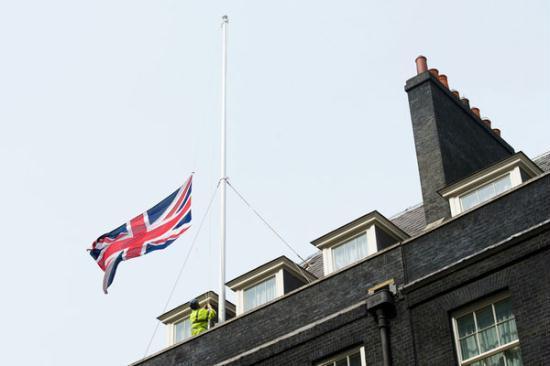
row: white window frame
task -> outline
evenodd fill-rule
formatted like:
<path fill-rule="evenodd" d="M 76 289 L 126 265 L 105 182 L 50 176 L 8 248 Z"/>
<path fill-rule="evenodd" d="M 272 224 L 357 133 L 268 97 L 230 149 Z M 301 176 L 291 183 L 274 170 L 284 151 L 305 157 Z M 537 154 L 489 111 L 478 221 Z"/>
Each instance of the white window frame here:
<path fill-rule="evenodd" d="M 326 359 L 321 362 L 316 364 L 316 366 L 329 366 L 330 364 L 340 360 L 344 357 L 348 356 L 355 353 L 359 350 L 361 361 L 361 366 L 367 366 L 364 346 L 348 350 L 344 352 L 342 352 L 328 359 Z"/>
<path fill-rule="evenodd" d="M 463 360 L 462 355 L 462 350 L 460 345 L 457 319 L 458 319 L 468 314 L 479 310 L 489 305 L 493 305 L 502 300 L 511 298 L 509 292 L 505 292 L 490 297 L 481 301 L 461 309 L 452 314 L 452 321 L 454 342 L 459 366 L 466 366 L 487 358 L 495 354 L 505 351 L 505 350 L 514 348 L 520 345 L 520 341 L 519 338 L 509 343 L 497 347 L 466 360 Z M 477 330 L 477 322 L 474 316 L 474 321 L 476 324 L 476 332 Z M 498 333 L 498 326 L 497 331 Z"/>
<path fill-rule="evenodd" d="M 480 171 L 437 192 L 444 198 L 448 199 L 452 217 L 477 208 L 510 191 L 524 182 L 522 171 L 528 179 L 532 178 L 544 173 L 543 171 L 524 154 L 519 152 L 510 157 L 490 167 Z M 459 198 L 507 175 L 510 176 L 511 187 L 506 191 L 499 194 L 490 199 L 480 203 L 466 210 L 463 209 Z"/>
<path fill-rule="evenodd" d="M 336 269 L 335 267 L 333 251 L 336 248 L 347 243 L 352 240 L 362 235 L 366 235 L 367 241 L 367 256 L 371 255 L 377 252 L 377 248 L 376 233 L 375 224 L 369 226 L 366 230 L 363 230 L 351 236 L 346 238 L 337 244 L 327 247 L 323 248 L 323 263 L 325 276 L 329 274 L 347 267 L 356 263 L 363 258 L 351 263 L 341 268 Z"/>
<path fill-rule="evenodd" d="M 275 298 L 265 303 L 268 303 L 284 295 L 283 269 L 281 268 L 271 275 L 260 279 L 237 291 L 237 314 L 239 315 L 245 312 L 244 309 L 244 292 L 249 289 L 269 280 L 275 276 Z M 252 308 L 247 310 L 247 312 L 256 309 Z M 265 305 L 262 304 L 258 306 Z"/>
<path fill-rule="evenodd" d="M 402 230 L 389 220 L 382 215 L 377 211 L 371 211 L 371 212 L 356 219 L 310 242 L 323 252 L 323 265 L 324 275 L 327 276 L 336 271 L 334 265 L 332 258 L 332 247 L 342 244 L 357 235 L 365 233 L 367 234 L 368 245 L 374 248 L 365 258 L 368 258 L 376 253 L 379 247 L 376 236 L 376 229 L 380 230 L 390 237 L 395 240 L 393 244 L 409 238 L 409 235 Z M 337 271 L 341 271 L 355 264 L 350 263 L 349 265 Z M 362 262 L 364 258 L 354 262 L 356 264 Z"/>
<path fill-rule="evenodd" d="M 176 340 L 176 324 L 188 320 L 190 320 L 190 316 L 186 316 L 169 325 L 169 336 L 168 343 L 171 344 L 175 344 L 182 341 L 187 339 L 191 337 L 190 336 L 184 338 L 180 340 Z"/>
<path fill-rule="evenodd" d="M 244 291 L 275 275 L 276 285 L 276 298 L 267 302 L 268 304 L 285 295 L 284 280 L 284 272 L 304 282 L 310 282 L 317 279 L 314 275 L 305 270 L 303 270 L 295 263 L 286 257 L 282 256 L 230 281 L 226 284 L 236 295 L 236 315 L 239 316 L 244 313 Z M 256 308 L 247 310 L 248 313 Z M 260 307 L 264 306 L 264 304 L 257 306 Z"/>
<path fill-rule="evenodd" d="M 483 183 L 468 190 L 466 190 L 455 196 L 451 197 L 449 201 L 451 210 L 451 215 L 454 216 L 466 211 L 472 210 L 493 199 L 507 192 L 513 188 L 522 184 L 521 172 L 519 167 L 517 167 L 512 170 L 500 175 L 493 177 L 489 180 L 483 182 Z M 494 182 L 509 175 L 511 185 L 509 189 L 494 196 L 489 199 L 482 202 L 468 209 L 464 209 L 462 205 L 461 198 Z"/>

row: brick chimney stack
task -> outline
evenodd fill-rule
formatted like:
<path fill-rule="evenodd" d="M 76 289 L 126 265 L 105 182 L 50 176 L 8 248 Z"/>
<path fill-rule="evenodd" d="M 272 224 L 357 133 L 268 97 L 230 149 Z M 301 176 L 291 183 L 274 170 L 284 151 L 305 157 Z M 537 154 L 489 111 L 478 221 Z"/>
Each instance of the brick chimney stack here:
<path fill-rule="evenodd" d="M 406 82 L 405 89 L 408 94 L 419 171 L 427 224 L 450 217 L 449 203 L 439 195 L 437 191 L 457 181 L 512 155 L 515 150 L 500 137 L 500 131 L 493 131 L 488 123 L 481 120 L 478 107 L 470 109 L 466 99 L 459 100 L 459 92 L 449 90 L 447 76 L 439 74 L 438 69 L 428 69 L 426 57 L 420 56 L 416 59 L 417 74 Z"/>

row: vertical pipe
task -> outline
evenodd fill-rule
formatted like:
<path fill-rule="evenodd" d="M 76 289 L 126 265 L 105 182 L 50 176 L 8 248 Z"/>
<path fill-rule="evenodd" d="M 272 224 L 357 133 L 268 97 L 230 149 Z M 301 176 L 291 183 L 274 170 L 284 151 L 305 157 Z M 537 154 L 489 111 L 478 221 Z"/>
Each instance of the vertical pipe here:
<path fill-rule="evenodd" d="M 391 357 L 388 331 L 389 325 L 385 312 L 383 308 L 377 308 L 376 311 L 376 316 L 378 324 L 380 334 L 382 351 L 383 361 L 383 366 L 390 366 L 392 365 L 391 361 Z"/>
<path fill-rule="evenodd" d="M 221 187 L 220 212 L 220 233 L 221 237 L 220 250 L 220 276 L 219 312 L 218 317 L 219 323 L 223 323 L 226 319 L 225 308 L 225 266 L 226 262 L 225 258 L 226 240 L 226 185 L 227 181 L 226 170 L 226 94 L 227 58 L 227 27 L 229 20 L 226 15 L 222 17 L 222 73 L 221 112 L 221 176 L 220 181 Z"/>

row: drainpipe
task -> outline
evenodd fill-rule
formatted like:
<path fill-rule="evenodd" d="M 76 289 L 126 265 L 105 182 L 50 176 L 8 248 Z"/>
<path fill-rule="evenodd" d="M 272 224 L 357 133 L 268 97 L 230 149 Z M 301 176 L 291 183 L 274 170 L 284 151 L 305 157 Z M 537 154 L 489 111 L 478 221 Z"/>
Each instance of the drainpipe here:
<path fill-rule="evenodd" d="M 390 341 L 389 336 L 389 329 L 390 325 L 389 320 L 395 316 L 396 312 L 393 295 L 388 289 L 382 289 L 370 295 L 367 299 L 367 310 L 374 316 L 378 326 L 380 334 L 382 350 L 383 362 L 383 366 L 392 366 Z"/>

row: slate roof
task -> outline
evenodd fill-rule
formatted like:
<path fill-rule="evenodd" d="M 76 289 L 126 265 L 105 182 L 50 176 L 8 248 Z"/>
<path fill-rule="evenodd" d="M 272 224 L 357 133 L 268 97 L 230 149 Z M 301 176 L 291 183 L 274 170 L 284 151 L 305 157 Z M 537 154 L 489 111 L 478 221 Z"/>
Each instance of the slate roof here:
<path fill-rule="evenodd" d="M 426 226 L 424 211 L 422 203 L 420 203 L 397 214 L 390 218 L 393 223 L 404 231 L 412 237 L 418 235 Z"/>
<path fill-rule="evenodd" d="M 313 274 L 318 278 L 320 278 L 324 277 L 323 258 L 322 253 L 323 252 L 319 251 L 306 258 L 305 262 L 300 265 L 305 268 L 305 269 Z"/>
<path fill-rule="evenodd" d="M 393 223 L 412 237 L 421 233 L 426 226 L 425 217 L 422 202 L 397 214 L 390 218 Z M 319 278 L 325 277 L 324 276 L 322 253 L 319 251 L 306 259 L 305 263 L 302 263 L 302 266 Z M 550 150 L 532 159 L 544 172 L 550 172 Z"/>
<path fill-rule="evenodd" d="M 533 159 L 533 160 L 542 170 L 546 172 L 550 171 L 550 151 L 548 151 Z"/>

